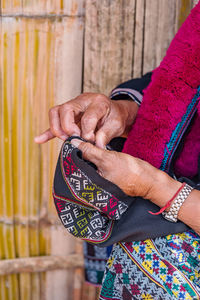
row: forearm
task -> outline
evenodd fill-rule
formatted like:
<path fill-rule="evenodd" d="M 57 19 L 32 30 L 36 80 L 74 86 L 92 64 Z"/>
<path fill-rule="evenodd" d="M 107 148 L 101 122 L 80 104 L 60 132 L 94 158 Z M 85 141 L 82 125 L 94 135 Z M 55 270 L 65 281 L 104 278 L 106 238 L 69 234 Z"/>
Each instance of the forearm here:
<path fill-rule="evenodd" d="M 164 207 L 165 205 L 173 196 L 180 187 L 181 183 L 173 179 L 165 173 L 161 171 L 158 171 L 157 181 L 154 185 L 154 188 L 152 189 L 150 197 L 149 197 L 152 202 L 156 204 L 160 207 Z M 178 214 L 178 219 L 185 223 L 186 224 L 193 229 L 196 233 L 200 234 L 200 191 L 194 189 L 190 194 L 181 207 Z"/>

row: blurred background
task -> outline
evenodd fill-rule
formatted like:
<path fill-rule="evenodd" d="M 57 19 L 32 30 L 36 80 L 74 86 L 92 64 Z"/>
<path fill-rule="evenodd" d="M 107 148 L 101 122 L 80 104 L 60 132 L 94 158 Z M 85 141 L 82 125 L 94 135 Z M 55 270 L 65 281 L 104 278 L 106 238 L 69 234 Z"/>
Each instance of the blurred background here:
<path fill-rule="evenodd" d="M 58 219 L 51 194 L 54 171 L 60 145 L 58 139 L 43 145 L 35 145 L 33 137 L 48 128 L 48 111 L 50 107 L 67 101 L 84 91 L 100 92 L 107 94 L 118 84 L 131 78 L 140 76 L 158 66 L 177 30 L 196 3 L 192 0 L 44 0 L 0 0 L 0 174 L 0 300 L 98 300 L 98 288 L 84 283 L 82 243 L 67 234 Z"/>

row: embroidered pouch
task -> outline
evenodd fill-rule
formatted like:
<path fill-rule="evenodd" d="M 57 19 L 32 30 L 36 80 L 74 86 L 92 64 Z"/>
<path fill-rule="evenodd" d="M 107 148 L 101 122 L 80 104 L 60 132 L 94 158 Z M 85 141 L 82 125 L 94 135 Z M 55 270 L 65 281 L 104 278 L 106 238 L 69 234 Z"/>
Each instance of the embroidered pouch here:
<path fill-rule="evenodd" d="M 64 142 L 59 156 L 55 174 L 54 183 L 53 196 L 58 214 L 62 223 L 69 232 L 76 237 L 80 238 L 89 242 L 98 244 L 103 246 L 107 246 L 119 241 L 123 241 L 144 240 L 148 238 L 153 238 L 166 235 L 172 233 L 184 232 L 188 227 L 181 222 L 175 223 L 170 223 L 161 216 L 153 216 L 147 212 L 150 210 L 157 211 L 158 207 L 154 204 L 146 200 L 139 197 L 129 197 L 116 185 L 100 176 L 96 171 L 95 166 L 82 158 L 81 151 L 71 144 L 71 138 Z"/>

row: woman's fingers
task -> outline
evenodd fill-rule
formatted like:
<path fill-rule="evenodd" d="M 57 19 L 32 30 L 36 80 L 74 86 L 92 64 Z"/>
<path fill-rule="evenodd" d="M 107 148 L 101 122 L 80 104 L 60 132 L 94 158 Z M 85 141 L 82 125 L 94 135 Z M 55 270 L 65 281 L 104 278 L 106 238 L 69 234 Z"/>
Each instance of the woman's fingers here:
<path fill-rule="evenodd" d="M 62 104 L 61 106 L 56 106 L 49 110 L 49 120 L 50 128 L 40 135 L 36 137 L 35 138 L 35 142 L 38 143 L 44 143 L 55 137 L 57 137 L 63 140 L 66 140 L 69 136 L 74 135 L 80 135 L 80 131 L 79 127 L 75 124 L 75 115 L 73 110 L 70 105 L 65 106 L 64 108 Z"/>
<path fill-rule="evenodd" d="M 49 110 L 49 120 L 50 128 L 40 135 L 36 137 L 35 138 L 35 142 L 38 143 L 44 143 L 55 137 L 58 137 L 64 140 L 68 137 L 67 136 L 62 130 L 60 125 L 59 112 L 59 106 L 56 106 Z"/>
<path fill-rule="evenodd" d="M 95 103 L 90 105 L 84 113 L 81 119 L 81 136 L 86 140 L 93 142 L 95 141 L 95 134 L 98 123 L 103 119 L 101 118 L 106 118 L 108 115 L 110 111 L 110 107 L 109 107 L 108 103 L 102 103 L 100 102 L 99 104 Z"/>
<path fill-rule="evenodd" d="M 96 146 L 101 148 L 104 149 L 106 145 L 110 142 L 111 139 L 115 137 L 120 136 L 124 133 L 126 124 L 125 119 L 126 114 L 122 108 L 118 105 L 118 101 L 115 102 L 111 104 L 111 109 L 109 114 L 101 123 L 97 132 L 96 133 Z"/>
<path fill-rule="evenodd" d="M 62 130 L 69 136 L 76 135 L 76 136 L 80 136 L 80 129 L 76 123 L 75 121 L 75 108 L 74 108 L 69 105 L 68 107 L 67 104 L 65 109 L 63 109 L 61 108 L 59 112 L 60 122 Z M 81 113 L 81 109 L 79 109 L 77 113 L 76 114 L 77 114 Z"/>
<path fill-rule="evenodd" d="M 49 114 L 49 119 L 50 129 L 52 133 L 55 136 L 63 140 L 67 138 L 69 136 L 63 130 L 61 127 L 60 113 L 59 112 L 60 107 L 58 106 L 57 106 L 50 109 Z"/>
<path fill-rule="evenodd" d="M 104 95 L 92 93 L 85 93 L 61 105 L 53 107 L 49 112 L 49 119 L 50 129 L 34 139 L 38 143 L 44 143 L 53 138 L 54 136 L 64 140 L 70 136 L 75 135 L 80 136 L 91 142 L 95 142 L 98 147 L 104 149 L 107 143 L 114 137 L 119 136 L 124 132 L 129 113 L 128 107 L 119 101 L 113 101 Z"/>
<path fill-rule="evenodd" d="M 106 145 L 110 142 L 112 138 L 122 135 L 125 129 L 125 128 L 122 123 L 117 121 L 117 116 L 116 119 L 108 118 L 105 122 L 96 133 L 96 139 L 95 137 L 96 142 L 96 146 L 101 148 L 104 149 L 105 149 Z"/>
<path fill-rule="evenodd" d="M 35 137 L 34 140 L 36 143 L 41 144 L 46 142 L 50 140 L 56 136 L 51 132 L 51 130 L 49 129 L 47 130 L 38 136 Z"/>
<path fill-rule="evenodd" d="M 88 160 L 96 165 L 99 170 L 102 171 L 102 168 L 103 170 L 105 164 L 104 163 L 108 155 L 109 155 L 107 150 L 104 150 L 96 147 L 90 143 L 82 142 L 82 141 L 77 139 L 73 139 L 71 142 L 75 147 L 79 148 L 82 152 L 84 159 Z"/>

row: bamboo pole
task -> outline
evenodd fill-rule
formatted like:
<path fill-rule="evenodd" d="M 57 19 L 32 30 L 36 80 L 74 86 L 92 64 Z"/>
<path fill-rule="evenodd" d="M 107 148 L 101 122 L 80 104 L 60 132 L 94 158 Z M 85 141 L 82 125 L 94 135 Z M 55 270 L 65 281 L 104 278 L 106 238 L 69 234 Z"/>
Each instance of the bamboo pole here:
<path fill-rule="evenodd" d="M 38 33 L 38 59 L 36 72 L 35 76 L 36 90 L 34 97 L 35 102 L 36 101 L 37 105 L 35 113 L 37 114 L 38 129 L 42 132 L 42 128 L 48 128 L 48 98 L 47 91 L 49 87 L 48 85 L 49 83 L 47 79 L 50 66 L 49 66 L 48 62 L 50 53 L 49 36 L 49 27 L 48 20 L 41 20 L 36 26 Z M 49 157 L 50 145 L 45 143 L 45 145 L 39 146 L 40 150 L 39 176 L 40 180 L 40 190 L 37 215 L 39 216 L 48 214 L 46 207 L 49 200 Z M 39 251 L 40 255 L 44 255 L 48 254 L 48 242 L 50 237 L 49 228 L 42 229 L 39 225 Z M 40 277 L 40 293 L 42 290 L 45 286 L 45 274 L 41 272 Z M 41 99 L 45 99 L 42 102 Z"/>
<path fill-rule="evenodd" d="M 70 268 L 82 268 L 83 266 L 83 257 L 78 254 L 70 254 L 72 255 L 64 256 L 49 256 L 31 257 L 23 258 L 9 259 L 1 260 L 0 263 L 0 275 L 6 275 L 20 273 L 26 273 L 43 272 L 50 271 L 58 269 L 62 270 Z"/>
<path fill-rule="evenodd" d="M 30 20 L 24 20 L 26 27 L 26 31 L 29 36 L 28 54 L 32 59 L 28 59 L 28 68 L 29 72 L 28 79 L 28 83 L 29 88 L 27 97 L 27 101 L 29 104 L 29 112 L 28 114 L 30 118 L 29 121 L 29 133 L 27 137 L 28 141 L 29 149 L 28 172 L 29 182 L 28 181 L 29 191 L 29 221 L 34 220 L 33 225 L 35 226 L 31 226 L 31 221 L 29 227 L 29 246 L 30 256 L 37 256 L 40 254 L 39 247 L 39 217 L 38 213 L 39 209 L 40 187 L 39 164 L 34 162 L 39 160 L 39 147 L 36 146 L 33 141 L 34 137 L 34 127 L 38 128 L 38 122 L 35 113 L 35 109 L 37 102 L 34 96 L 36 90 L 36 86 L 35 82 L 38 59 L 38 32 L 33 19 Z M 31 276 L 31 281 L 32 299 L 40 299 L 40 274 L 34 273 Z"/>
<path fill-rule="evenodd" d="M 12 139 L 11 134 L 11 121 L 10 117 L 11 111 L 11 105 L 10 101 L 12 88 L 11 90 L 12 75 L 10 66 L 12 64 L 9 58 L 10 56 L 12 39 L 7 30 L 7 24 L 1 24 L 2 26 L 3 50 L 2 48 L 3 68 L 3 78 L 2 93 L 3 91 L 2 100 L 2 138 L 3 138 L 1 146 L 2 148 L 2 157 L 1 155 L 3 171 L 2 171 L 4 175 L 2 179 L 3 189 L 3 195 L 2 199 L 3 205 L 3 216 L 9 218 L 13 218 L 13 209 L 14 195 L 12 186 L 13 180 L 13 165 L 11 162 L 12 160 L 10 144 Z M 5 258 L 10 259 L 14 258 L 15 256 L 14 230 L 11 224 L 3 224 L 3 240 L 5 252 Z M 13 275 L 4 277 L 3 295 L 2 299 L 10 299 L 14 298 L 18 299 L 18 281 L 16 275 Z"/>
<path fill-rule="evenodd" d="M 12 38 L 13 46 L 12 48 L 13 52 L 12 56 L 13 58 L 13 93 L 12 97 L 13 101 L 12 119 L 12 161 L 15 172 L 13 172 L 13 189 L 14 203 L 15 219 L 20 220 L 28 217 L 28 181 L 27 166 L 28 162 L 27 145 L 27 131 L 29 128 L 27 110 L 26 88 L 24 86 L 24 79 L 26 76 L 27 68 L 27 64 L 26 60 L 28 59 L 27 46 L 28 41 L 27 36 L 24 32 L 23 27 L 23 20 L 13 20 L 12 22 L 13 30 L 13 34 Z M 25 257 L 29 256 L 28 231 L 28 227 L 17 224 L 15 227 L 17 256 L 21 257 Z M 31 280 L 30 275 L 21 273 L 19 277 L 20 300 L 31 300 Z"/>
<path fill-rule="evenodd" d="M 3 175 L 2 177 L 3 171 L 3 146 L 2 148 L 4 138 L 3 131 L 2 132 L 3 126 L 3 119 L 4 121 L 3 114 L 3 99 L 4 95 L 3 90 L 4 92 L 3 85 L 3 80 L 1 80 L 0 83 L 0 93 L 1 97 L 0 108 L 0 132 L 1 130 L 0 139 L 0 200 L 1 198 L 0 205 L 0 217 L 2 218 L 4 217 L 4 213 L 3 188 Z M 3 34 L 2 25 L 0 22 L 0 28 L 1 32 L 0 39 L 0 66 L 1 78 L 4 78 L 3 77 L 4 71 L 3 73 L 4 57 L 3 55 L 4 51 L 4 41 Z M 4 238 L 4 225 L 2 222 L 0 225 L 0 260 L 5 259 L 6 255 L 5 251 Z M 0 279 L 0 296 L 1 300 L 8 299 L 8 292 L 6 296 L 5 294 L 7 291 L 5 283 L 5 276 L 1 276 Z"/>

